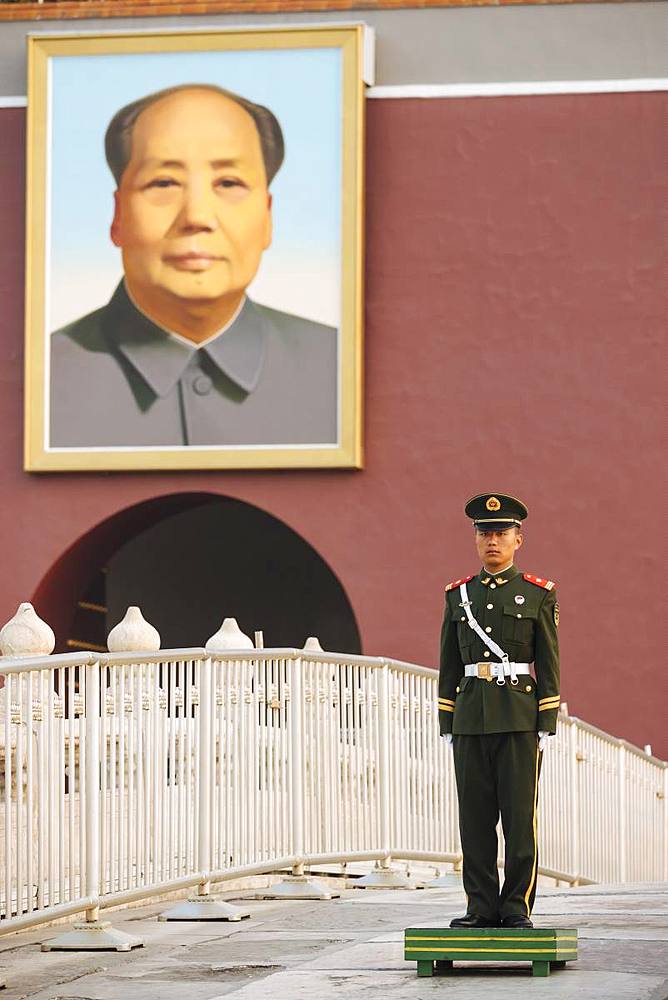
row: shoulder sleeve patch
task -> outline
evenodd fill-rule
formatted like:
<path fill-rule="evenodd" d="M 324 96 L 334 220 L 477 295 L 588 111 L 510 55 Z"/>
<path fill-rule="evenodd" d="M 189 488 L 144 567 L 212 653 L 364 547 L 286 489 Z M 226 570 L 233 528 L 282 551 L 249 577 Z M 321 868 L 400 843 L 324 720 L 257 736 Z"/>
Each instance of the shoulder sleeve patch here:
<path fill-rule="evenodd" d="M 445 588 L 446 593 L 464 584 L 469 582 L 473 578 L 475 574 L 472 574 L 466 577 L 452 582 L 447 584 Z"/>
<path fill-rule="evenodd" d="M 553 590 L 557 586 L 555 582 L 544 578 L 538 577 L 529 573 L 524 573 L 523 578 L 529 582 L 546 590 Z"/>

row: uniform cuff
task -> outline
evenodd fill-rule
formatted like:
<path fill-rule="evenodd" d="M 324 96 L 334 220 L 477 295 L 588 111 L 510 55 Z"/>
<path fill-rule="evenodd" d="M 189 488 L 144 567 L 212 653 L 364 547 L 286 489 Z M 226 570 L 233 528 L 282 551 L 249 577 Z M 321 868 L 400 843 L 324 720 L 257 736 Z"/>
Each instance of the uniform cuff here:
<path fill-rule="evenodd" d="M 452 732 L 453 728 L 454 706 L 454 702 L 451 703 L 439 698 L 439 726 L 441 735 L 445 735 Z"/>
<path fill-rule="evenodd" d="M 555 707 L 538 711 L 537 729 L 548 733 L 552 735 L 556 733 L 558 706 Z"/>

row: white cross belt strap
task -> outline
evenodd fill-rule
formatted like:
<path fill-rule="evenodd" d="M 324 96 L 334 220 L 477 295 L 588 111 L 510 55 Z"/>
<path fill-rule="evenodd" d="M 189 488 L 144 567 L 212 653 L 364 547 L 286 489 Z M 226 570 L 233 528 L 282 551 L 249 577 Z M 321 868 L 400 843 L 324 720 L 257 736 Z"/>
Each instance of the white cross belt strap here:
<path fill-rule="evenodd" d="M 499 672 L 496 681 L 497 685 L 502 686 L 505 684 L 505 674 L 509 674 L 511 678 L 511 683 L 515 686 L 518 682 L 514 663 L 510 663 L 508 654 L 483 630 L 471 612 L 466 583 L 462 583 L 459 589 L 462 600 L 461 605 L 463 608 L 469 625 L 476 633 L 491 652 L 498 656 L 501 661 L 504 665 L 504 670 Z M 505 669 L 507 664 L 508 670 Z"/>

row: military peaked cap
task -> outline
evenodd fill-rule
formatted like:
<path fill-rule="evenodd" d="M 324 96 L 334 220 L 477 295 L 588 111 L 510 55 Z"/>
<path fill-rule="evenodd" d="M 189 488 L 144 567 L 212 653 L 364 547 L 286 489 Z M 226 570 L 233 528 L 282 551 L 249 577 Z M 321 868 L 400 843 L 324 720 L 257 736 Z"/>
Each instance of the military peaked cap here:
<path fill-rule="evenodd" d="M 513 526 L 521 527 L 523 521 L 528 515 L 527 507 L 518 499 L 501 493 L 484 493 L 473 497 L 466 504 L 464 509 L 467 516 L 473 520 L 475 527 L 482 531 L 501 531 Z"/>

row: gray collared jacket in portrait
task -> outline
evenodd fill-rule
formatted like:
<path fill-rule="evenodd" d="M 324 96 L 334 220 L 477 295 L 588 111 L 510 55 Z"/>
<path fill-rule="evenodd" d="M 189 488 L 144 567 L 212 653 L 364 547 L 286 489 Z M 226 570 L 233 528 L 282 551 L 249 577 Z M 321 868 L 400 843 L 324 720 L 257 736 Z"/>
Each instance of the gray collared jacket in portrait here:
<path fill-rule="evenodd" d="M 199 348 L 169 335 L 133 306 L 122 281 L 108 304 L 55 332 L 51 339 L 50 390 L 50 447 L 130 447 L 336 444 L 337 440 L 338 357 L 336 329 L 246 300 L 237 318 L 225 332 Z"/>

